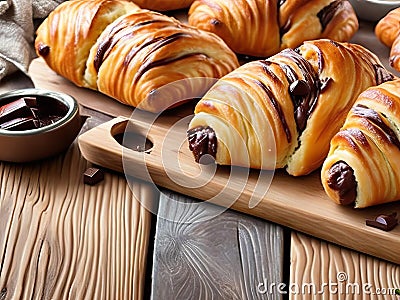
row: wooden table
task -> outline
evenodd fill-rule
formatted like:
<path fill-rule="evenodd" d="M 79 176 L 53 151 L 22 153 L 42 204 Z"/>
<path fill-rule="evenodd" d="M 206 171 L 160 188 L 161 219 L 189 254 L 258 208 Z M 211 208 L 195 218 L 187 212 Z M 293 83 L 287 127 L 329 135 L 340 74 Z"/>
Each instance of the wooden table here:
<path fill-rule="evenodd" d="M 130 188 L 122 175 L 108 170 L 104 182 L 92 187 L 83 184 L 81 175 L 90 164 L 82 157 L 75 142 L 65 153 L 44 161 L 21 165 L 9 163 L 0 163 L 0 299 L 257 299 L 397 299 L 393 294 L 395 288 L 400 288 L 400 266 L 328 243 L 264 220 L 230 210 L 211 218 L 207 217 L 216 209 L 211 204 L 198 209 L 197 200 L 162 189 L 160 194 L 139 180 Z M 82 113 L 90 115 L 82 130 L 86 130 L 110 119 L 114 109 L 108 106 L 106 115 L 102 106 L 81 104 Z M 141 207 L 140 202 L 156 199 L 164 217 L 153 215 Z"/>

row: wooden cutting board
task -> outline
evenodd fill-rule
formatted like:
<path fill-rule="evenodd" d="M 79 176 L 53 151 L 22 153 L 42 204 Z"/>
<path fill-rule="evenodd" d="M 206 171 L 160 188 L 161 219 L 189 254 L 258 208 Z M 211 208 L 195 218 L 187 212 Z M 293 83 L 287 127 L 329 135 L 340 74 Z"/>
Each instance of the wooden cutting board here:
<path fill-rule="evenodd" d="M 389 232 L 365 226 L 365 220 L 373 218 L 382 213 L 397 212 L 400 216 L 400 202 L 358 210 L 337 205 L 328 199 L 321 185 L 318 171 L 308 176 L 297 178 L 290 177 L 283 171 L 275 172 L 270 187 L 268 176 L 260 178 L 259 172 L 253 170 L 249 174 L 244 170 L 232 170 L 228 167 L 220 167 L 215 170 L 211 167 L 201 167 L 196 164 L 185 140 L 187 125 L 194 105 L 189 104 L 163 115 L 154 121 L 152 114 L 141 112 L 135 113 L 130 130 L 144 134 L 154 143 L 150 153 L 138 152 L 124 148 L 115 140 L 113 136 L 124 131 L 133 109 L 123 105 L 97 92 L 77 87 L 50 70 L 42 60 L 36 59 L 30 67 L 30 72 L 37 87 L 61 91 L 71 94 L 84 106 L 118 117 L 80 136 L 79 143 L 83 156 L 89 161 L 120 172 L 125 172 L 138 178 L 153 182 L 158 185 L 192 197 L 228 206 L 233 209 L 280 224 L 316 237 L 368 254 L 399 264 L 400 257 L 395 249 L 400 249 L 400 226 Z M 365 40 L 365 32 L 361 31 L 357 38 Z M 378 42 L 370 40 L 371 47 L 377 47 Z"/>

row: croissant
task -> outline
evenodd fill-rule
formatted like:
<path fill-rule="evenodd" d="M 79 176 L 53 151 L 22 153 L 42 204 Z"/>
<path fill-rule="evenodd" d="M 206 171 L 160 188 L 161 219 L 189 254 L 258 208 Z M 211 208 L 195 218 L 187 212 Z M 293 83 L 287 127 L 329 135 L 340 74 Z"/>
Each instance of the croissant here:
<path fill-rule="evenodd" d="M 78 86 L 84 86 L 84 81 L 83 77 L 87 59 L 90 49 L 104 29 L 117 18 L 131 11 L 139 10 L 140 8 L 133 3 L 121 0 L 110 1 L 98 0 L 90 0 L 88 1 L 66 1 L 61 4 L 45 19 L 36 32 L 35 47 L 37 54 L 43 58 L 51 69 L 70 80 Z"/>
<path fill-rule="evenodd" d="M 299 46 L 303 41 L 324 38 L 340 41 L 349 41 L 358 29 L 358 19 L 350 3 L 346 0 L 295 0 L 291 1 L 243 0 L 228 1 L 222 0 L 197 0 L 190 7 L 188 19 L 189 24 L 217 34 L 237 53 L 253 56 L 266 57 L 277 53 L 286 48 L 293 48 Z"/>
<path fill-rule="evenodd" d="M 191 5 L 194 0 L 133 0 L 134 2 L 142 8 L 159 11 L 167 11 L 180 9 L 187 8 Z"/>
<path fill-rule="evenodd" d="M 386 82 L 376 87 L 372 87 L 361 93 L 348 115 L 342 128 L 332 139 L 328 156 L 322 165 L 321 178 L 324 189 L 331 199 L 340 204 L 347 205 L 353 205 L 357 208 L 361 208 L 393 201 L 400 199 L 400 135 L 399 131 L 400 125 L 400 79 Z"/>
<path fill-rule="evenodd" d="M 288 173 L 295 176 L 305 175 L 320 167 L 329 150 L 329 141 L 343 124 L 347 114 L 359 94 L 368 87 L 393 79 L 393 75 L 384 68 L 375 54 L 357 44 L 341 43 L 325 39 L 304 42 L 297 49 L 286 49 L 267 59 L 249 62 L 223 77 L 208 91 L 195 107 L 195 115 L 189 124 L 188 135 L 189 148 L 193 153 L 196 161 L 201 162 L 202 156 L 209 155 L 215 158 L 216 163 L 223 165 L 236 165 L 260 169 L 273 169 L 286 167 Z"/>
<path fill-rule="evenodd" d="M 156 12 L 140 9 L 132 3 L 120 1 L 96 0 L 82 1 L 77 0 L 66 2 L 51 13 L 47 20 L 39 27 L 35 44 L 38 55 L 42 56 L 52 69 L 77 85 L 97 90 L 123 103 L 152 112 L 159 112 L 189 100 L 188 95 L 203 95 L 212 83 L 210 79 L 177 85 L 177 92 L 170 97 L 156 94 L 158 89 L 171 83 L 193 78 L 219 78 L 240 66 L 236 56 L 218 36 L 184 24 L 175 19 Z M 118 5 L 133 9 L 124 14 Z M 119 11 L 121 16 L 115 19 L 115 11 Z M 182 101 L 176 104 L 177 99 Z"/>
<path fill-rule="evenodd" d="M 400 7 L 390 11 L 390 12 L 379 21 L 375 27 L 375 34 L 380 41 L 388 47 L 391 47 L 390 55 L 389 60 L 390 66 L 400 72 L 400 21 L 399 23 L 400 15 Z"/>

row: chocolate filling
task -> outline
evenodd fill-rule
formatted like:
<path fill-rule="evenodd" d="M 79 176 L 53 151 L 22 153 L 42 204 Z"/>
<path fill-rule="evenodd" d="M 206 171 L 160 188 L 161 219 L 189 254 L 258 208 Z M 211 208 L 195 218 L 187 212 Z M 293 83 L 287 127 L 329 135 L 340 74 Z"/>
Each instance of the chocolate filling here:
<path fill-rule="evenodd" d="M 47 45 L 40 43 L 38 46 L 38 51 L 39 55 L 43 57 L 47 56 L 50 52 L 50 47 Z"/>
<path fill-rule="evenodd" d="M 305 128 L 309 117 L 315 108 L 320 91 L 321 83 L 317 73 L 309 62 L 298 53 L 291 49 L 286 49 L 281 51 L 281 55 L 285 56 L 292 60 L 297 65 L 298 65 L 302 73 L 304 79 L 298 79 L 298 76 L 290 66 L 281 66 L 287 77 L 290 86 L 289 90 L 294 106 L 295 121 L 300 134 Z"/>
<path fill-rule="evenodd" d="M 334 190 L 338 192 L 339 200 L 342 205 L 350 205 L 354 203 L 356 199 L 357 193 L 357 183 L 355 178 L 353 169 L 344 161 L 339 161 L 332 165 L 328 172 L 328 178 L 327 182 L 329 187 Z"/>
<path fill-rule="evenodd" d="M 367 107 L 363 105 L 357 105 L 352 109 L 352 113 L 355 115 L 366 119 L 376 126 L 382 133 L 382 136 L 386 137 L 386 138 L 400 150 L 400 142 L 395 132 L 385 123 L 380 115 L 374 110 Z"/>
<path fill-rule="evenodd" d="M 215 158 L 216 158 L 217 146 L 217 138 L 214 130 L 210 127 L 199 126 L 192 129 L 188 130 L 187 134 L 189 143 L 189 148 L 193 153 L 196 162 L 200 162 L 201 156 L 208 154 Z"/>
<path fill-rule="evenodd" d="M 324 31 L 326 27 L 333 18 L 337 12 L 343 6 L 343 2 L 342 0 L 338 0 L 332 2 L 328 5 L 323 8 L 316 14 L 319 19 L 322 27 L 322 31 Z"/>
<path fill-rule="evenodd" d="M 390 81 L 394 79 L 394 75 L 389 72 L 382 66 L 378 64 L 374 64 L 373 66 L 375 71 L 375 76 L 376 84 L 378 85 L 387 81 Z"/>

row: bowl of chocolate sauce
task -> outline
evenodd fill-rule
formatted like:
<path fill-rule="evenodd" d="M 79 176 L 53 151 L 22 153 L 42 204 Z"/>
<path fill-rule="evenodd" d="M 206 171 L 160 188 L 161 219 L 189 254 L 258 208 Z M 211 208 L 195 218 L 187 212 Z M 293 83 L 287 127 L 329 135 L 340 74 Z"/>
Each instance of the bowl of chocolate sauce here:
<path fill-rule="evenodd" d="M 79 112 L 79 106 L 76 100 L 71 96 L 63 93 L 41 89 L 30 88 L 11 91 L 0 95 L 0 160 L 12 162 L 26 162 L 39 160 L 56 155 L 66 150 L 74 140 L 78 134 L 81 128 L 81 120 Z"/>
<path fill-rule="evenodd" d="M 353 7 L 358 17 L 364 21 L 375 22 L 379 21 L 382 18 L 390 11 L 400 6 L 400 0 L 349 0 Z"/>

